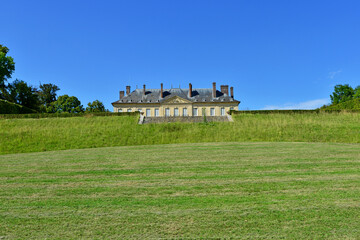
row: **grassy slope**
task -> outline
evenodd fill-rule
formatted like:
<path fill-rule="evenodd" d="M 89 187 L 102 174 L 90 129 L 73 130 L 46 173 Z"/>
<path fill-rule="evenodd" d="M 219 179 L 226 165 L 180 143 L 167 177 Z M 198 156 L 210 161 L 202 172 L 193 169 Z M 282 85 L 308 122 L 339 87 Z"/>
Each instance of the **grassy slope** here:
<path fill-rule="evenodd" d="M 131 238 L 214 237 L 252 239 L 256 238 L 315 239 L 360 239 L 359 205 L 360 187 L 360 144 L 316 143 L 209 143 L 202 144 L 160 145 L 72 150 L 44 153 L 13 154 L 0 156 L 0 235 L 10 239 L 37 239 L 41 238 L 62 239 L 96 238 L 115 239 Z"/>
<path fill-rule="evenodd" d="M 84 117 L 41 119 L 0 119 L 0 154 L 27 152 L 33 152 L 57 150 L 128 145 L 139 145 L 173 143 L 208 142 L 263 141 L 312 142 L 331 142 L 360 143 L 360 113 L 321 113 L 319 114 L 240 114 L 234 116 L 235 122 L 231 123 L 192 124 L 186 123 L 154 124 L 138 125 L 136 117 L 123 116 L 117 117 Z"/>

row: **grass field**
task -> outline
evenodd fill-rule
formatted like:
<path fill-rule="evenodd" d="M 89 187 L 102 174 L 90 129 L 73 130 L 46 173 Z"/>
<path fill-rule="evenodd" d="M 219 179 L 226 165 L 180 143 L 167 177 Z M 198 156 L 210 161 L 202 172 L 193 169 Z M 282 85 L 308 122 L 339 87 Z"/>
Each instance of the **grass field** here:
<path fill-rule="evenodd" d="M 81 117 L 37 119 L 0 119 L 0 154 L 27 152 L 34 152 L 71 149 L 118 146 L 141 145 L 177 143 L 216 142 L 241 142 L 248 141 L 257 142 L 261 141 L 272 142 L 327 142 L 360 143 L 360 113 L 304 113 L 302 114 L 241 114 L 233 116 L 235 122 L 229 123 L 178 123 L 137 125 L 137 117 L 124 116 L 102 117 Z"/>
<path fill-rule="evenodd" d="M 211 237 L 253 239 L 269 238 L 280 239 L 360 239 L 360 144 L 328 143 L 211 143 L 134 146 L 4 155 L 0 156 L 0 238 L 11 239 L 68 239 L 91 238 L 112 239 L 141 238 L 206 238 Z"/>

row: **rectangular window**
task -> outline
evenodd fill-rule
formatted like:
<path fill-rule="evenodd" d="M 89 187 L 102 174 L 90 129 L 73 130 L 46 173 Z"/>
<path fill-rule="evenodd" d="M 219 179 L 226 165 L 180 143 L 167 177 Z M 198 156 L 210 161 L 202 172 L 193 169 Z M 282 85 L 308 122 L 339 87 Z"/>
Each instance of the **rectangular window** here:
<path fill-rule="evenodd" d="M 187 116 L 188 115 L 187 112 L 187 108 L 183 108 L 183 116 Z"/>
<path fill-rule="evenodd" d="M 170 116 L 170 110 L 171 109 L 167 108 L 165 110 L 165 116 Z"/>
<path fill-rule="evenodd" d="M 193 116 L 198 116 L 198 109 L 197 108 L 193 108 Z"/>
<path fill-rule="evenodd" d="M 174 116 L 179 116 L 179 110 L 180 109 L 176 108 L 174 110 Z"/>
<path fill-rule="evenodd" d="M 150 117 L 151 115 L 151 110 L 150 109 L 146 109 L 146 116 Z"/>
<path fill-rule="evenodd" d="M 225 114 L 225 108 L 221 108 L 221 115 L 224 116 Z"/>
<path fill-rule="evenodd" d="M 155 109 L 155 116 L 158 117 L 159 115 L 159 109 Z"/>
<path fill-rule="evenodd" d="M 120 107 L 120 109 L 118 109 L 118 112 L 122 112 L 123 111 Z"/>
<path fill-rule="evenodd" d="M 210 114 L 211 116 L 215 116 L 215 108 L 210 108 Z"/>
<path fill-rule="evenodd" d="M 131 109 L 127 109 L 127 112 L 131 112 Z"/>
<path fill-rule="evenodd" d="M 142 109 L 138 109 L 138 112 L 142 112 Z"/>

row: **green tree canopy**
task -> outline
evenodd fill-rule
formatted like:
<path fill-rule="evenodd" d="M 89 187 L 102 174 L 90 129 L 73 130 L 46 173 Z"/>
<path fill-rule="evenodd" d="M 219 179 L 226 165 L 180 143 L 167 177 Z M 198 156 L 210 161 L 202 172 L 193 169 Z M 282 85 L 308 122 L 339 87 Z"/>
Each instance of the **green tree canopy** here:
<path fill-rule="evenodd" d="M 59 96 L 57 100 L 51 103 L 49 107 L 46 108 L 47 113 L 48 112 L 57 113 L 65 112 L 74 113 L 79 113 L 84 111 L 83 107 L 77 97 L 73 96 L 64 95 L 60 96 Z"/>
<path fill-rule="evenodd" d="M 360 85 L 358 86 L 354 89 L 354 99 L 357 98 L 359 98 L 360 100 Z"/>
<path fill-rule="evenodd" d="M 335 104 L 347 101 L 353 99 L 354 94 L 354 90 L 350 85 L 346 84 L 342 85 L 337 85 L 334 87 L 334 91 L 332 95 L 330 95 L 331 100 L 332 104 Z"/>
<path fill-rule="evenodd" d="M 106 111 L 104 106 L 102 102 L 98 100 L 96 100 L 91 103 L 91 102 L 88 103 L 88 107 L 86 108 L 86 112 L 104 112 Z"/>
<path fill-rule="evenodd" d="M 8 85 L 8 95 L 7 97 L 11 102 L 19 104 L 32 109 L 38 110 L 39 108 L 39 101 L 37 93 L 37 89 L 29 85 L 25 82 L 21 80 L 16 79 L 15 81 Z"/>
<path fill-rule="evenodd" d="M 9 56 L 7 56 L 7 54 L 9 50 L 8 48 L 0 44 L 0 96 L 5 95 L 5 84 L 12 74 L 15 69 L 15 64 L 13 58 Z"/>
<path fill-rule="evenodd" d="M 54 84 L 48 83 L 50 84 L 40 84 L 40 90 L 38 93 L 41 104 L 46 105 L 44 106 L 49 107 L 52 102 L 56 101 L 57 92 L 56 94 L 56 92 L 60 90 L 60 88 Z"/>

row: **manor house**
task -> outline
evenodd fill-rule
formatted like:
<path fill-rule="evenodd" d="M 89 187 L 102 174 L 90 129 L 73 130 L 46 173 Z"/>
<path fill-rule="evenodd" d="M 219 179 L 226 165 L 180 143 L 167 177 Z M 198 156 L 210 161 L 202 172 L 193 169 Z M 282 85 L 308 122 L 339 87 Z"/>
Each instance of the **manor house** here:
<path fill-rule="evenodd" d="M 229 93 L 229 85 L 220 85 L 220 92 L 216 88 L 216 83 L 214 82 L 212 88 L 192 88 L 192 84 L 190 84 L 188 89 L 177 88 L 165 89 L 164 90 L 162 82 L 160 89 L 146 89 L 145 84 L 142 89 L 136 89 L 131 92 L 130 90 L 130 86 L 126 86 L 126 96 L 124 91 L 120 91 L 119 100 L 112 103 L 115 112 L 132 112 L 137 111 L 141 112 L 148 117 L 187 116 L 201 116 L 205 114 L 207 116 L 224 116 L 231 110 L 238 110 L 239 101 L 234 99 L 233 87 L 230 88 L 230 95 Z"/>

